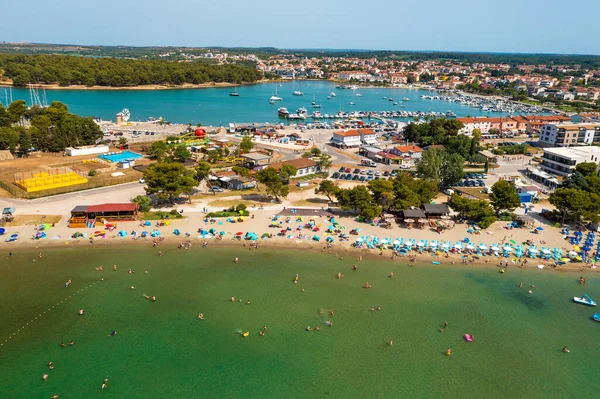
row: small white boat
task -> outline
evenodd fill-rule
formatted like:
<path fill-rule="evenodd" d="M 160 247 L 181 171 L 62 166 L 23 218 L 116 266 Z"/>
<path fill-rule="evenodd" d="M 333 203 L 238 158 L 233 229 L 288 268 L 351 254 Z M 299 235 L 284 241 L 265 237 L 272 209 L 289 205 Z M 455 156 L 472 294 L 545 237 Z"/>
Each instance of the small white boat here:
<path fill-rule="evenodd" d="M 406 97 L 405 97 L 401 100 L 406 101 L 410 101 L 410 99 Z"/>
<path fill-rule="evenodd" d="M 573 298 L 574 302 L 590 306 L 597 306 L 597 303 L 593 300 L 586 294 L 585 294 L 581 296 L 583 297 L 575 297 Z"/>
<path fill-rule="evenodd" d="M 336 93 L 334 92 L 332 92 L 328 94 L 332 97 L 336 97 Z"/>
<path fill-rule="evenodd" d="M 362 94 L 358 93 L 356 93 L 355 96 L 358 97 L 362 97 Z"/>

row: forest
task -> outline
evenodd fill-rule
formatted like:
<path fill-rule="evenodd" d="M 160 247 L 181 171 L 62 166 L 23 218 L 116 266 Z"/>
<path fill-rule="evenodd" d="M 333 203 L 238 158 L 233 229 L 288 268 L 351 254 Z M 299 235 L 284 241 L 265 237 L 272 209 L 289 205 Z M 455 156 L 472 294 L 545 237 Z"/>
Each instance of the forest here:
<path fill-rule="evenodd" d="M 226 82 L 233 83 L 254 82 L 262 78 L 262 74 L 250 65 L 243 65 L 231 64 L 219 65 L 201 61 L 189 62 L 175 62 L 163 60 L 151 60 L 107 58 L 95 58 L 60 55 L 14 55 L 0 54 L 0 68 L 4 78 L 12 79 L 14 87 L 24 86 L 28 84 L 58 84 L 62 86 L 76 85 L 122 87 L 156 84 L 163 85 L 199 84 L 213 82 Z"/>

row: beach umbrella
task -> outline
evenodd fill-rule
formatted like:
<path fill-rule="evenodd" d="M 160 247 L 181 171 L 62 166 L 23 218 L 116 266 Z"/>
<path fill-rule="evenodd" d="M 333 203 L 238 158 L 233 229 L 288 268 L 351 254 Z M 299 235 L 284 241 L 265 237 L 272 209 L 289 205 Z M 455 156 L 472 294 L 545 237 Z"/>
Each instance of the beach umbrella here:
<path fill-rule="evenodd" d="M 318 235 L 314 235 L 316 236 L 313 236 L 313 240 L 318 241 L 320 241 L 320 237 Z"/>
<path fill-rule="evenodd" d="M 360 237 L 356 239 L 356 242 L 363 242 L 364 241 L 362 237 L 361 239 Z"/>
<path fill-rule="evenodd" d="M 545 229 L 542 227 L 537 227 L 537 230 L 542 231 Z"/>
<path fill-rule="evenodd" d="M 450 246 L 450 244 L 446 242 L 442 244 L 442 247 L 445 248 L 449 248 Z"/>
<path fill-rule="evenodd" d="M 151 222 L 149 221 L 145 221 L 144 224 L 144 226 L 151 226 Z"/>
<path fill-rule="evenodd" d="M 533 253 L 537 253 L 539 251 L 535 248 L 529 248 L 529 252 Z"/>
<path fill-rule="evenodd" d="M 573 248 L 575 251 L 580 251 L 580 248 L 576 245 L 574 245 Z"/>
<path fill-rule="evenodd" d="M 471 250 L 475 248 L 474 245 L 470 244 L 469 243 L 466 247 L 466 248 Z"/>
<path fill-rule="evenodd" d="M 454 247 L 454 248 L 458 249 L 462 249 L 463 247 L 461 243 L 456 243 Z"/>
<path fill-rule="evenodd" d="M 261 236 L 261 238 L 268 238 L 270 237 L 269 233 L 263 233 Z"/>
<path fill-rule="evenodd" d="M 326 240 L 328 242 L 334 242 L 334 239 L 331 237 L 327 237 Z"/>
<path fill-rule="evenodd" d="M 426 244 L 422 241 L 420 241 L 416 244 L 419 246 L 423 246 Z"/>
<path fill-rule="evenodd" d="M 225 236 L 225 231 L 221 231 L 219 234 L 222 236 Z"/>
<path fill-rule="evenodd" d="M 510 243 L 515 244 L 516 244 L 516 241 L 514 240 L 510 240 Z"/>
<path fill-rule="evenodd" d="M 244 233 L 242 232 L 238 232 L 234 235 L 239 236 L 243 236 Z"/>
<path fill-rule="evenodd" d="M 412 219 L 404 219 L 404 222 L 407 223 L 414 223 L 414 220 Z"/>
<path fill-rule="evenodd" d="M 5 234 L 6 230 L 4 228 L 0 228 L 0 235 L 1 235 Z"/>

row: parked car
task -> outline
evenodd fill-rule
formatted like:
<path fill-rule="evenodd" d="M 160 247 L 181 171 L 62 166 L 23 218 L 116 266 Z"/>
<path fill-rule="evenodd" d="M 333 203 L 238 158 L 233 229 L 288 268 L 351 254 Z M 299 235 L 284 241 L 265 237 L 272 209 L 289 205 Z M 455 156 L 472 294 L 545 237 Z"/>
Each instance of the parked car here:
<path fill-rule="evenodd" d="M 390 172 L 386 170 L 385 172 L 384 170 L 383 176 L 389 176 L 390 174 Z"/>
<path fill-rule="evenodd" d="M 372 181 L 373 180 L 373 176 L 371 175 L 370 174 L 367 178 L 367 181 Z"/>
<path fill-rule="evenodd" d="M 352 180 L 354 181 L 358 181 L 360 177 L 360 175 L 358 174 L 354 174 Z"/>
<path fill-rule="evenodd" d="M 366 177 L 363 175 L 360 176 L 360 181 L 363 182 L 367 181 L 366 180 Z"/>
<path fill-rule="evenodd" d="M 344 180 L 346 178 L 346 174 L 345 173 L 341 173 L 343 174 L 340 174 L 339 178 L 340 180 Z"/>
<path fill-rule="evenodd" d="M 360 173 L 362 175 L 364 175 L 368 172 L 365 170 L 361 170 Z"/>
<path fill-rule="evenodd" d="M 376 171 L 375 174 L 377 176 L 381 176 L 381 171 Z"/>
<path fill-rule="evenodd" d="M 222 192 L 224 191 L 222 188 L 218 187 L 212 187 L 210 191 L 215 192 L 213 193 Z"/>
<path fill-rule="evenodd" d="M 353 173 L 355 174 L 359 174 L 360 173 L 360 169 L 356 168 L 357 169 L 354 169 Z"/>
<path fill-rule="evenodd" d="M 347 180 L 351 180 L 352 178 L 352 174 L 348 173 L 350 174 L 347 174 L 345 179 Z"/>
<path fill-rule="evenodd" d="M 334 172 L 331 177 L 334 179 L 335 179 L 339 178 L 340 174 L 339 172 Z"/>
<path fill-rule="evenodd" d="M 341 173 L 345 172 L 345 167 L 340 167 L 339 172 Z"/>
<path fill-rule="evenodd" d="M 372 170 L 370 170 L 366 173 L 371 176 L 374 174 L 374 171 Z"/>

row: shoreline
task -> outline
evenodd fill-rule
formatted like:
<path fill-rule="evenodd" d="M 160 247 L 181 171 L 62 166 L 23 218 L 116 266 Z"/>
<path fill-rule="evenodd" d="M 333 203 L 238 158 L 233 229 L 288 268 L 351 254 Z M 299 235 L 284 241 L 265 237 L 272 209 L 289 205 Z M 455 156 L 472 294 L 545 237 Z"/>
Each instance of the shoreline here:
<path fill-rule="evenodd" d="M 275 81 L 263 79 L 255 82 L 245 82 L 240 84 L 225 82 L 211 82 L 199 84 L 166 85 L 152 84 L 153 85 L 124 86 L 120 87 L 112 86 L 93 86 L 77 85 L 61 86 L 58 84 L 34 84 L 35 88 L 39 88 L 49 90 L 72 90 L 77 91 L 81 90 L 116 91 L 137 91 L 168 90 L 198 89 L 215 88 L 222 88 L 246 86 L 257 84 L 261 84 L 274 82 Z M 0 87 L 20 89 L 27 89 L 27 87 L 16 87 L 10 82 L 2 81 L 0 83 Z"/>
<path fill-rule="evenodd" d="M 473 259 L 473 255 L 462 254 L 452 254 L 436 256 L 429 252 L 420 254 L 413 252 L 408 255 L 401 255 L 393 258 L 391 249 L 384 250 L 383 255 L 379 255 L 379 249 L 356 248 L 351 246 L 350 242 L 333 244 L 329 249 L 323 248 L 328 243 L 309 240 L 299 240 L 283 238 L 275 236 L 269 239 L 259 239 L 254 241 L 259 245 L 259 249 L 279 250 L 309 251 L 326 255 L 335 256 L 338 261 L 348 257 L 348 264 L 357 262 L 359 257 L 380 260 L 395 263 L 403 263 L 410 267 L 421 267 L 425 266 L 442 267 L 446 266 L 461 267 L 496 268 L 500 274 L 502 267 L 497 263 L 508 258 L 488 256 L 483 258 Z M 14 250 L 35 251 L 46 249 L 61 249 L 70 248 L 81 249 L 85 246 L 90 247 L 119 245 L 125 247 L 139 247 L 147 245 L 147 249 L 161 250 L 165 248 L 176 249 L 179 244 L 189 239 L 192 245 L 191 251 L 202 246 L 203 242 L 208 242 L 208 247 L 238 248 L 243 251 L 253 250 L 250 240 L 227 238 L 220 240 L 212 238 L 202 238 L 198 236 L 160 236 L 165 239 L 158 243 L 156 249 L 152 247 L 152 237 L 133 239 L 129 236 L 121 237 L 115 235 L 107 238 L 95 239 L 92 245 L 88 238 L 74 239 L 70 237 L 66 239 L 19 241 L 10 244 L 11 252 L 17 252 Z M 547 271 L 569 273 L 600 272 L 600 269 L 585 269 L 583 263 L 569 263 L 556 267 L 552 267 L 553 260 L 533 259 L 525 258 L 529 260 L 524 267 L 514 263 L 504 269 L 509 273 L 515 269 Z M 462 255 L 472 259 L 466 263 L 462 263 Z M 539 269 L 537 265 L 544 265 L 544 269 Z M 416 259 L 411 261 L 412 255 Z"/>

